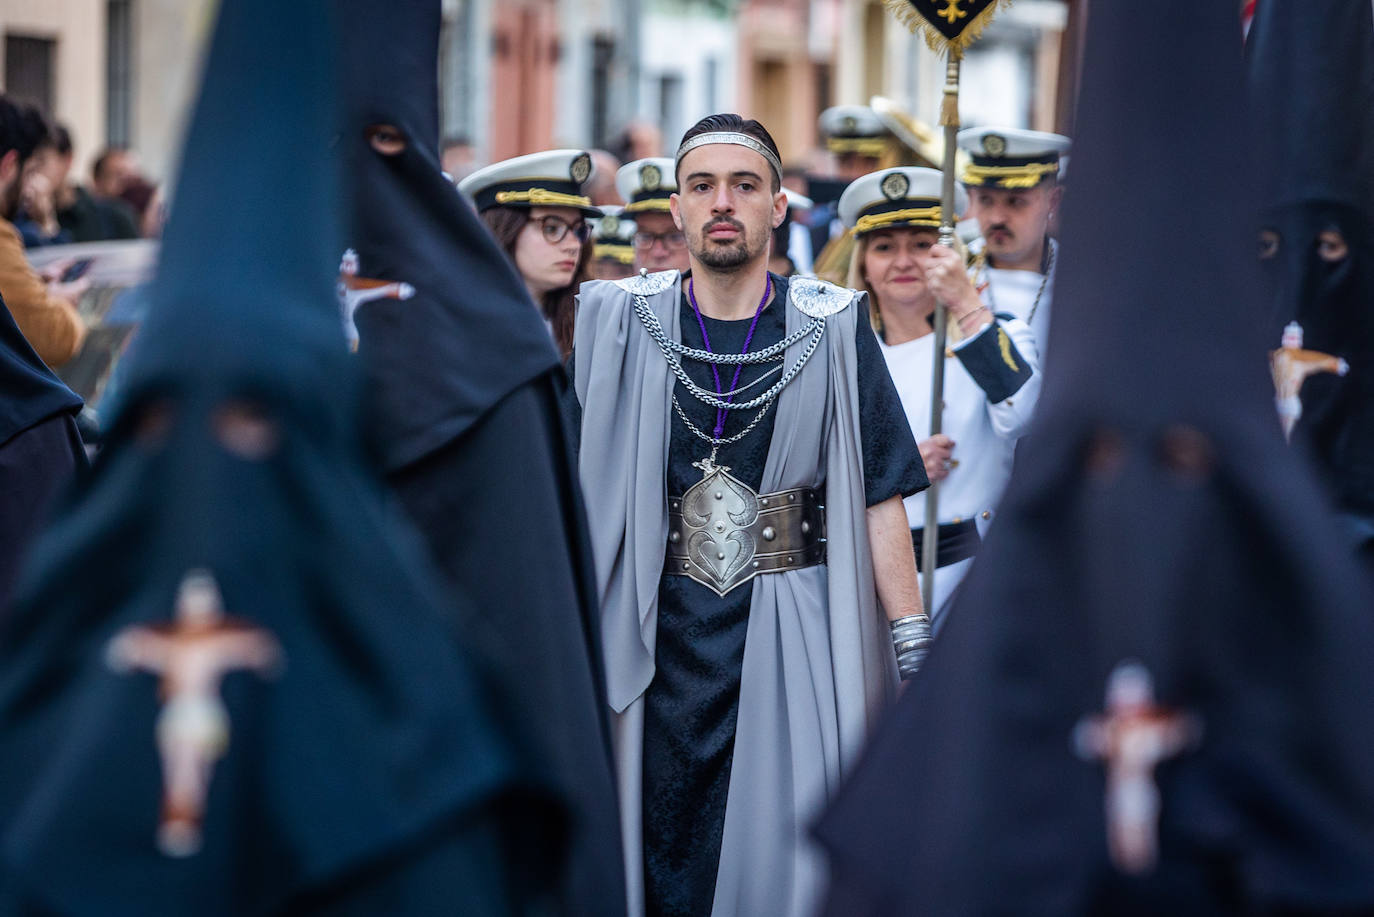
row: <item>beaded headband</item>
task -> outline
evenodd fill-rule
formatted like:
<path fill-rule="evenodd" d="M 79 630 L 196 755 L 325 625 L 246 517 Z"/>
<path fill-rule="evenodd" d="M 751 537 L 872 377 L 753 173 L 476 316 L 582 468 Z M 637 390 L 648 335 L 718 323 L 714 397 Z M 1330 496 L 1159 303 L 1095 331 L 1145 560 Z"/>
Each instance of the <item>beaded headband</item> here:
<path fill-rule="evenodd" d="M 675 167 L 679 166 L 682 159 L 687 153 L 700 146 L 718 144 L 730 144 L 743 146 L 757 152 L 767 160 L 780 184 L 782 177 L 782 166 L 777 156 L 765 145 L 758 140 L 742 132 L 722 131 L 699 134 L 684 142 L 676 154 Z"/>

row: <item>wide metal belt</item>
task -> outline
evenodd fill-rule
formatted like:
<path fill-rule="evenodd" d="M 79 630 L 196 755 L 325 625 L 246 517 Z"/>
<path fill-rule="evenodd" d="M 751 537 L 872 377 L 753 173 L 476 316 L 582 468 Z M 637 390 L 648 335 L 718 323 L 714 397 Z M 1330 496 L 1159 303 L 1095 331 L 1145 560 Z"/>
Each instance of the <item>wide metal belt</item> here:
<path fill-rule="evenodd" d="M 719 471 L 690 488 L 684 496 L 669 498 L 669 527 L 666 571 L 671 574 L 687 576 L 722 596 L 760 574 L 800 569 L 825 562 L 825 514 L 820 495 L 811 487 L 760 495 L 728 474 Z"/>

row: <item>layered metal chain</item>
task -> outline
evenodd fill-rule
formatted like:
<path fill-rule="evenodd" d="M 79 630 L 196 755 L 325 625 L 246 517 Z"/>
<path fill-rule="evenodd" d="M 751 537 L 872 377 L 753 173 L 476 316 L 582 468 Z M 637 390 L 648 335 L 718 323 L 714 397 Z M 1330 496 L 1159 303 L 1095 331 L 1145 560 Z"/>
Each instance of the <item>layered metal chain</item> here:
<path fill-rule="evenodd" d="M 633 297 L 635 312 L 651 338 L 660 349 L 677 378 L 695 399 L 713 408 L 729 410 L 748 410 L 770 404 L 807 364 L 823 338 L 826 324 L 824 318 L 815 318 L 805 326 L 779 343 L 759 351 L 739 355 L 719 354 L 688 348 L 670 338 L 648 305 L 647 298 L 641 295 Z M 797 361 L 765 392 L 748 401 L 737 403 L 728 401 L 694 382 L 681 364 L 682 357 L 699 361 L 727 364 L 754 364 L 784 359 L 784 351 L 790 346 L 806 338 L 809 333 L 810 337 Z M 727 396 L 734 393 L 722 393 Z"/>

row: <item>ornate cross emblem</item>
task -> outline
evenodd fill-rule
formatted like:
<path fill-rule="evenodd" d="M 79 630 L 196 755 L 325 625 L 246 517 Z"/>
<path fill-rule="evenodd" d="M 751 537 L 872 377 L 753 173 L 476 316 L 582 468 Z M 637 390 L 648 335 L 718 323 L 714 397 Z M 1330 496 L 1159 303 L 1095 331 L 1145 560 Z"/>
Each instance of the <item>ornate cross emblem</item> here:
<path fill-rule="evenodd" d="M 1152 679 L 1147 669 L 1138 662 L 1122 662 L 1110 674 L 1106 692 L 1106 714 L 1081 719 L 1073 734 L 1077 754 L 1085 760 L 1104 760 L 1108 777 L 1105 803 L 1109 853 L 1118 870 L 1134 876 L 1150 872 L 1158 858 L 1158 822 L 1162 799 L 1153 777 L 1158 764 L 1199 744 L 1203 728 L 1198 717 L 1161 708 L 1155 704 Z"/>
<path fill-rule="evenodd" d="M 952 25 L 959 19 L 967 17 L 967 13 L 959 8 L 959 5 L 962 0 L 945 0 L 947 5 L 944 10 L 939 11 L 938 15 L 946 19 Z"/>
<path fill-rule="evenodd" d="M 249 668 L 263 677 L 274 677 L 283 663 L 282 649 L 271 633 L 224 615 L 219 588 L 207 570 L 192 570 L 185 575 L 177 593 L 175 621 L 162 625 L 134 625 L 121 630 L 106 646 L 107 663 L 115 672 L 143 671 L 160 675 L 159 696 L 163 704 L 156 721 L 156 740 L 162 764 L 164 791 L 157 844 L 167 856 L 186 857 L 200 850 L 202 814 L 214 763 L 228 748 L 230 718 L 219 694 L 221 680 L 231 671 Z"/>

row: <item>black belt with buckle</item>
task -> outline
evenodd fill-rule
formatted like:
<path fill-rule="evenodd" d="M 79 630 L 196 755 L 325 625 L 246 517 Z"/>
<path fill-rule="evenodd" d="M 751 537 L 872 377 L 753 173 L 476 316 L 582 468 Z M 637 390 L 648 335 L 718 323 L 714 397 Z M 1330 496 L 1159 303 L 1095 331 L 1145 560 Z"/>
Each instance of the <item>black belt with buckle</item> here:
<path fill-rule="evenodd" d="M 974 521 L 969 520 L 957 523 L 943 524 L 938 526 L 938 538 L 936 567 L 941 568 L 975 556 L 981 544 L 981 540 Z M 923 529 L 912 529 L 911 534 L 918 571 L 920 571 L 923 554 Z"/>

